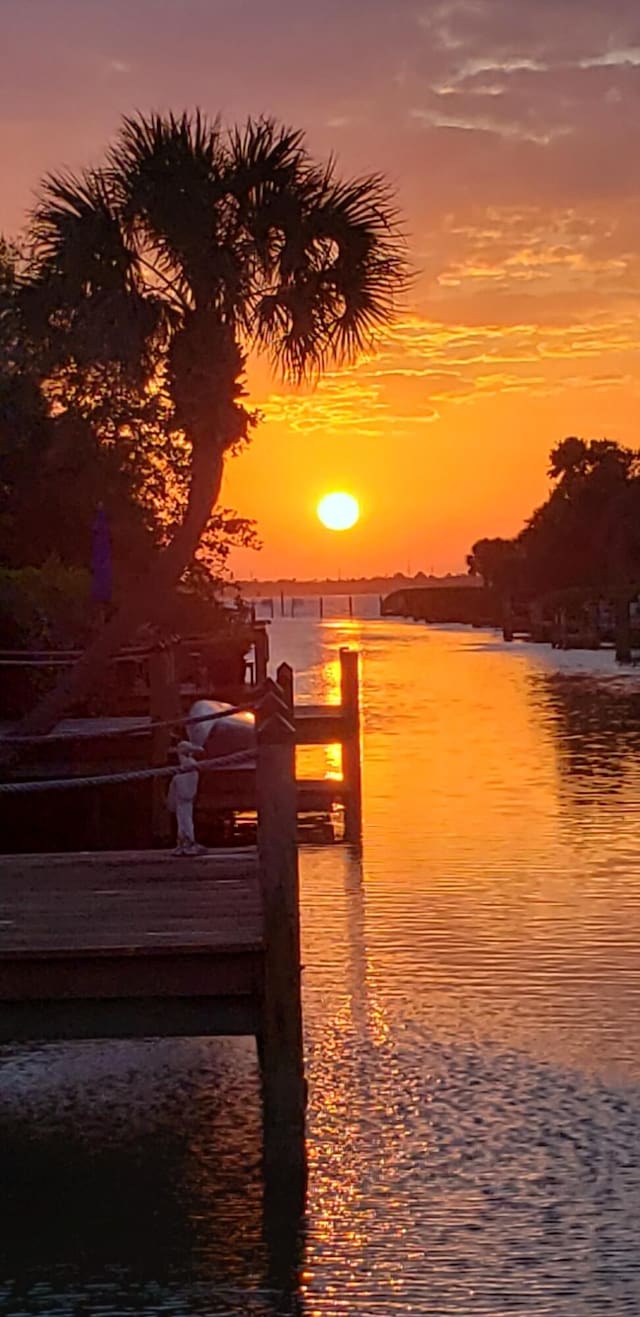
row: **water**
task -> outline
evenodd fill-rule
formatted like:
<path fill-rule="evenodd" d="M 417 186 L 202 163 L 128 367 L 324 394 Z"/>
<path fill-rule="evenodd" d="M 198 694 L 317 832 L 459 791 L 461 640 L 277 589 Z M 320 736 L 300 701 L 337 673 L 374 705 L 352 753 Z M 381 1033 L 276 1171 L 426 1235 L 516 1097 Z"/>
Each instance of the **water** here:
<path fill-rule="evenodd" d="M 301 1232 L 298 1284 L 283 1290 L 263 1241 L 257 1072 L 252 1043 L 244 1039 L 17 1049 L 4 1055 L 0 1096 L 3 1190 L 0 1206 L 0 1312 L 8 1314 L 303 1314 L 312 1317 L 418 1314 L 422 1317 L 591 1317 L 640 1313 L 640 677 L 617 675 L 610 655 L 557 655 L 541 647 L 503 646 L 489 633 L 432 629 L 391 621 L 277 619 L 272 629 L 273 657 L 294 663 L 300 698 L 337 698 L 337 646 L 352 642 L 364 651 L 364 845 L 361 859 L 343 847 L 307 848 L 301 853 L 305 1025 L 310 1096 L 308 1212 Z M 336 771 L 334 749 L 301 753 L 304 768 Z"/>

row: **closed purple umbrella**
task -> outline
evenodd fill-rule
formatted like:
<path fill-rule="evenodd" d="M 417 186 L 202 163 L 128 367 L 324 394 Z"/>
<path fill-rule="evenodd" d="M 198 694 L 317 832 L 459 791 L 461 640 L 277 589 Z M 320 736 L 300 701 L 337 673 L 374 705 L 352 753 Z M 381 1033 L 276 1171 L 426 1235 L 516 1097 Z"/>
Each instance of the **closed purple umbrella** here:
<path fill-rule="evenodd" d="M 113 589 L 112 557 L 111 538 L 108 517 L 103 506 L 98 507 L 92 530 L 92 553 L 91 557 L 92 577 L 92 600 L 99 604 L 107 604 L 111 602 Z"/>

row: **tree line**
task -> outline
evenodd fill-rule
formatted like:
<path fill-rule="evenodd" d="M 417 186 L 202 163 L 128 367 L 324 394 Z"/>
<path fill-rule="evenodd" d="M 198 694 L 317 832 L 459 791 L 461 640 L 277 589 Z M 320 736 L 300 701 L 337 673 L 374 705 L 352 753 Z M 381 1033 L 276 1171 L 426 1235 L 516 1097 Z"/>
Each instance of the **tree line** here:
<path fill-rule="evenodd" d="M 97 507 L 105 507 L 111 524 L 120 571 L 164 544 L 184 505 L 190 460 L 184 434 L 176 425 L 166 392 L 109 364 L 91 363 L 83 368 L 75 359 L 54 361 L 49 335 L 33 324 L 26 333 L 25 294 L 32 268 L 18 247 L 0 239 L 0 564 L 11 567 L 40 566 L 53 556 L 69 567 L 86 567 L 90 562 L 91 533 Z M 253 524 L 229 511 L 219 511 L 210 518 L 202 541 L 200 561 L 213 577 L 221 573 L 232 545 L 256 542 Z"/>
<path fill-rule="evenodd" d="M 311 158 L 301 133 L 261 118 L 229 131 L 198 112 L 127 117 L 101 165 L 76 176 L 61 172 L 45 179 L 21 249 L 3 248 L 0 271 L 0 546 L 4 561 L 40 562 L 52 550 L 77 563 L 98 498 L 112 509 L 121 548 L 121 586 L 117 609 L 65 682 L 24 721 L 23 732 L 46 732 L 71 704 L 98 683 L 108 661 L 142 621 L 152 620 L 159 602 L 199 560 L 253 534 L 247 522 L 216 510 L 226 458 L 248 442 L 258 419 L 246 402 L 245 367 L 248 352 L 261 350 L 294 382 L 354 356 L 390 318 L 406 280 L 405 245 L 388 187 L 380 176 L 341 180 L 333 162 L 319 164 Z"/>
<path fill-rule="evenodd" d="M 513 538 L 482 538 L 475 543 L 467 559 L 469 573 L 481 576 L 485 584 L 504 596 L 528 598 L 575 590 L 598 595 L 613 595 L 636 589 L 640 583 L 640 453 L 608 439 L 585 440 L 574 436 L 566 438 L 551 450 L 548 474 L 553 485 L 548 497 L 527 520 L 522 530 Z"/>

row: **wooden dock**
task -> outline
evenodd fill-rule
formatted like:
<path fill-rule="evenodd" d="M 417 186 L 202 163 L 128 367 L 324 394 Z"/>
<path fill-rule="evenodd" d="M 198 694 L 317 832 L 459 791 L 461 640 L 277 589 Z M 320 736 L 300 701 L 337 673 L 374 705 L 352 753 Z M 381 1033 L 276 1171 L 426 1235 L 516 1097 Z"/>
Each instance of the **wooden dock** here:
<path fill-rule="evenodd" d="M 169 852 L 120 852 L 0 856 L 0 1040 L 4 1041 L 162 1035 L 259 1033 L 258 1001 L 263 951 L 262 902 L 257 852 L 250 848 L 215 852 L 196 858 L 175 857 Z"/>
<path fill-rule="evenodd" d="M 305 1092 L 302 1032 L 296 820 L 295 733 L 286 692 L 269 680 L 257 712 L 257 762 L 258 848 L 227 850 L 189 859 L 152 851 L 0 856 L 0 1043 L 57 1040 L 246 1034 L 256 1037 L 262 1078 L 265 1168 L 269 1183 L 287 1184 L 289 1193 L 303 1194 L 305 1173 L 304 1134 Z"/>
<path fill-rule="evenodd" d="M 67 719 L 49 736 L 41 738 L 35 743 L 21 747 L 9 770 L 0 770 L 0 780 L 23 781 L 99 775 L 107 771 L 116 773 L 167 764 L 171 741 L 171 727 L 153 728 L 153 720 L 179 719 L 186 712 L 184 693 L 175 689 L 175 665 L 169 648 L 156 655 L 152 668 L 153 705 L 151 714 Z M 289 701 L 298 746 L 340 744 L 342 753 L 342 777 L 298 778 L 297 785 L 298 814 L 328 815 L 336 804 L 344 810 L 344 835 L 347 842 L 357 843 L 361 835 L 362 817 L 360 684 L 358 652 L 344 647 L 340 652 L 340 704 L 294 704 L 292 671 L 282 663 L 277 674 Z M 120 849 L 170 844 L 171 822 L 166 809 L 166 782 L 77 789 L 73 798 L 78 801 L 76 837 L 72 836 L 63 814 L 55 817 L 49 807 L 43 835 L 50 839 L 45 849 L 103 847 L 105 842 Z M 202 777 L 195 811 L 205 829 L 217 817 L 257 811 L 256 769 L 246 766 Z M 16 844 L 24 849 L 24 837 L 30 834 L 34 797 L 0 797 L 0 825 L 6 838 L 16 837 Z M 259 688 L 250 686 L 234 695 L 239 703 L 257 698 Z"/>

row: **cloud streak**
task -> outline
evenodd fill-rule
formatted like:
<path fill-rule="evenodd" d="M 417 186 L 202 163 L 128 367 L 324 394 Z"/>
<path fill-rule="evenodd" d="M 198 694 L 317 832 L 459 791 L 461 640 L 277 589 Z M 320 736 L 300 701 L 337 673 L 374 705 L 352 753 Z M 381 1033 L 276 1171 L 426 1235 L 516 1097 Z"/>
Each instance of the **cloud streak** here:
<path fill-rule="evenodd" d="M 312 150 L 321 157 L 335 150 L 345 174 L 383 170 L 398 193 L 417 274 L 411 298 L 397 324 L 351 369 L 332 372 L 314 391 L 295 392 L 267 380 L 265 368 L 252 363 L 252 391 L 266 418 L 250 451 L 234 465 L 229 502 L 265 520 L 264 537 L 284 538 L 291 499 L 272 509 L 265 495 L 276 459 L 302 490 L 321 479 L 368 483 L 370 504 L 398 499 L 385 524 L 390 567 L 402 560 L 407 518 L 440 526 L 442 557 L 429 548 L 430 560 L 455 567 L 477 533 L 514 529 L 543 485 L 547 450 L 569 429 L 637 442 L 640 274 L 640 6 L 633 0 L 474 0 L 353 0 L 323 0 L 322 6 L 302 6 L 295 0 L 217 0 L 137 0 L 90 6 L 83 0 L 33 0 L 13 7 L 3 32 L 6 74 L 0 84 L 0 230 L 17 231 L 38 176 L 64 163 L 75 169 L 99 157 L 122 112 L 138 107 L 177 108 L 197 103 L 231 121 L 266 111 L 306 129 Z M 398 442 L 410 456 L 411 488 L 403 487 L 395 458 Z"/>

